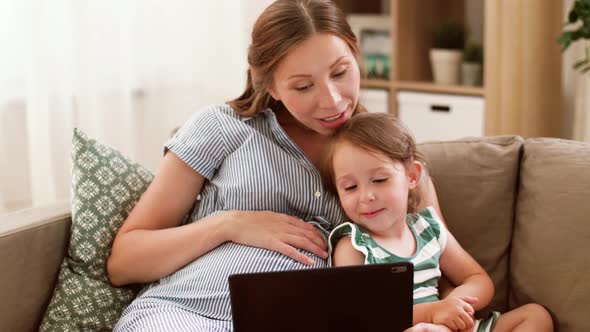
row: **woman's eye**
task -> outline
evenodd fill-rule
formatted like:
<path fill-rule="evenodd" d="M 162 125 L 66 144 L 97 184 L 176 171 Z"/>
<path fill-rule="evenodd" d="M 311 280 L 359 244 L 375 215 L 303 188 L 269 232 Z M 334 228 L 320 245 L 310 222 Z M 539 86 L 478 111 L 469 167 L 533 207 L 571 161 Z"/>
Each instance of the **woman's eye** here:
<path fill-rule="evenodd" d="M 344 76 L 346 74 L 347 70 L 345 70 L 347 69 L 343 70 L 334 74 L 332 75 L 337 78 L 340 77 Z"/>
<path fill-rule="evenodd" d="M 355 185 L 350 185 L 352 186 L 347 186 L 343 189 L 346 191 L 351 191 L 355 189 L 356 189 L 357 186 Z"/>
<path fill-rule="evenodd" d="M 389 179 L 387 178 L 379 178 L 381 179 L 376 179 L 372 181 L 375 183 L 383 183 L 387 181 Z"/>

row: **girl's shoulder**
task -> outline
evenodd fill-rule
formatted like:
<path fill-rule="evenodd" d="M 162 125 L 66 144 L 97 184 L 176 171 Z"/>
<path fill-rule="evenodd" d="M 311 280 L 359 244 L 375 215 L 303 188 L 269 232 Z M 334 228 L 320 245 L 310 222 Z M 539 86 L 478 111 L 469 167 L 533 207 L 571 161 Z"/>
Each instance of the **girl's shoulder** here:
<path fill-rule="evenodd" d="M 367 239 L 371 236 L 363 230 L 359 225 L 350 222 L 346 222 L 339 225 L 333 229 L 329 237 L 329 246 L 330 244 L 333 248 L 339 240 L 348 235 L 351 238 L 352 242 L 358 245 L 362 245 L 366 244 Z"/>
<path fill-rule="evenodd" d="M 430 239 L 433 238 L 437 238 L 441 248 L 444 248 L 446 244 L 447 232 L 446 228 L 434 207 L 426 207 L 426 208 L 410 216 L 410 221 L 414 229 L 419 236 Z"/>
<path fill-rule="evenodd" d="M 441 219 L 435 209 L 431 205 L 418 212 L 414 214 L 409 215 L 410 222 L 419 230 L 425 230 L 429 229 L 433 231 L 438 235 L 444 227 Z"/>

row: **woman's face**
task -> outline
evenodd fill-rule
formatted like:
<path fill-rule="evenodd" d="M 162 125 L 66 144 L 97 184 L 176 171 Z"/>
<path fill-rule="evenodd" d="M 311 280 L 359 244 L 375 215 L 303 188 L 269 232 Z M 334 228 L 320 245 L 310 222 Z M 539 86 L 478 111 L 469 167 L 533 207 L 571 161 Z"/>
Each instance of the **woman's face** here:
<path fill-rule="evenodd" d="M 282 102 L 293 117 L 306 127 L 323 135 L 330 135 L 350 118 L 358 101 L 360 82 L 360 74 L 357 62 L 354 55 L 344 40 L 332 34 L 318 33 L 305 41 L 289 52 L 279 64 L 273 78 L 273 85 L 269 90 L 272 97 Z"/>

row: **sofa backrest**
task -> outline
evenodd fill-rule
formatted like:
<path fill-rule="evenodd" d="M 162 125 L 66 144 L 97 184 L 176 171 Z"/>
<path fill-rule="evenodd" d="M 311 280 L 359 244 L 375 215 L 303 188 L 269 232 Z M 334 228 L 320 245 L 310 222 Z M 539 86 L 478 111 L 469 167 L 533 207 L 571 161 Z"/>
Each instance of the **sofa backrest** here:
<path fill-rule="evenodd" d="M 590 321 L 588 316 L 590 304 L 590 215 L 590 143 L 579 142 L 556 139 L 527 139 L 524 146 L 524 153 L 521 164 L 521 173 L 510 267 L 510 306 L 514 307 L 533 301 L 544 305 L 554 314 L 559 332 L 580 331 L 590 331 Z"/>
<path fill-rule="evenodd" d="M 509 254 L 512 235 L 517 183 L 518 183 L 519 162 L 522 151 L 523 139 L 517 136 L 497 136 L 499 137 L 469 138 L 453 141 L 422 143 L 418 148 L 425 156 L 435 185 L 442 213 L 449 229 L 466 250 L 477 260 L 490 275 L 495 285 L 495 295 L 487 309 L 505 312 L 508 305 L 508 276 Z"/>

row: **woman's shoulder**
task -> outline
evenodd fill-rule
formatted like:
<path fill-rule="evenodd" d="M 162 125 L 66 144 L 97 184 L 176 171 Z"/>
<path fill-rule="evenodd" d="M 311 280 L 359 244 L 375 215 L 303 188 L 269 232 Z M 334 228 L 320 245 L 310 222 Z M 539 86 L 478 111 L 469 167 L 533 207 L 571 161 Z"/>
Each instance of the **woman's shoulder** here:
<path fill-rule="evenodd" d="M 209 104 L 198 109 L 193 113 L 189 122 L 193 122 L 198 119 L 210 119 L 222 124 L 224 123 L 239 122 L 245 122 L 253 118 L 259 117 L 256 115 L 252 117 L 243 115 L 235 111 L 230 105 L 226 104 Z"/>
<path fill-rule="evenodd" d="M 233 109 L 233 108 L 226 104 L 208 104 L 210 105 L 203 106 L 199 108 L 193 112 L 192 117 L 217 117 L 220 115 L 224 115 L 232 117 L 239 117 L 239 115 Z"/>

